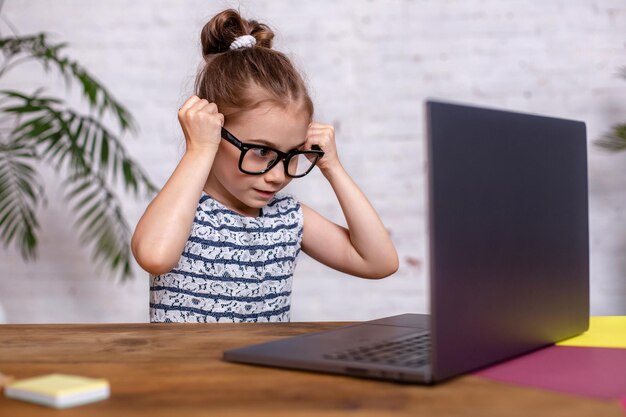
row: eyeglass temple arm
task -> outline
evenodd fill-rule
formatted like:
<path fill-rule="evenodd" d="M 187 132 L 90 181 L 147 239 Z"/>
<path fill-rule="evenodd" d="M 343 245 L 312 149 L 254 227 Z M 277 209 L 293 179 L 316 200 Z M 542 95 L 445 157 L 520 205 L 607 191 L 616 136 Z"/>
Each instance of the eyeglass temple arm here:
<path fill-rule="evenodd" d="M 233 135 L 227 130 L 223 127 L 221 129 L 221 136 L 228 141 L 239 147 L 241 147 L 242 143 Z"/>
<path fill-rule="evenodd" d="M 317 145 L 312 145 L 311 149 L 314 150 L 319 151 L 321 152 L 319 158 L 323 158 L 324 157 L 324 153 L 321 148 Z"/>

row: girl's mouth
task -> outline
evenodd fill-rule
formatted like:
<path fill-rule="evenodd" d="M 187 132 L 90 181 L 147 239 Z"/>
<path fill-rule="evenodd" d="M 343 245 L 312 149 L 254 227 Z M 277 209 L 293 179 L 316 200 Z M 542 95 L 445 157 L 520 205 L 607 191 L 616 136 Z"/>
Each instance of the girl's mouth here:
<path fill-rule="evenodd" d="M 257 193 L 263 197 L 268 198 L 272 197 L 275 193 L 275 191 L 271 191 L 271 192 L 259 190 L 255 188 L 253 188 Z"/>

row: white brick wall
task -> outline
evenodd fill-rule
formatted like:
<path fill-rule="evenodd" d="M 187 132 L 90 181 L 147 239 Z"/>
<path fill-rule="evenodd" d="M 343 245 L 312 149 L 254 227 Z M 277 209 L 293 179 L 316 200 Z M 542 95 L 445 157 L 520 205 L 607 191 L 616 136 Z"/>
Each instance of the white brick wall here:
<path fill-rule="evenodd" d="M 422 101 L 427 96 L 584 120 L 593 139 L 614 123 L 626 121 L 626 81 L 615 77 L 617 67 L 626 66 L 626 4 L 621 0 L 538 1 L 534 0 L 396 1 L 212 1 L 25 1 L 9 0 L 1 11 L 24 35 L 44 30 L 54 34 L 53 40 L 71 44 L 64 52 L 82 63 L 132 111 L 141 129 L 139 136 L 125 138 L 129 150 L 159 186 L 166 181 L 181 154 L 183 141 L 176 117 L 177 108 L 191 94 L 194 76 L 200 62 L 199 31 L 212 14 L 230 6 L 239 7 L 244 15 L 267 23 L 277 32 L 276 48 L 287 53 L 304 72 L 317 108 L 316 120 L 336 125 L 338 149 L 345 167 L 368 196 L 390 230 L 402 262 L 396 276 L 379 281 L 361 280 L 329 269 L 301 254 L 294 283 L 292 321 L 366 319 L 412 311 L 428 311 L 427 286 L 425 279 L 424 186 Z M 139 322 L 148 320 L 148 276 L 135 265 L 136 277 L 131 283 L 119 283 L 93 268 L 89 251 L 81 248 L 71 228 L 72 217 L 58 198 L 58 182 L 51 178 L 48 183 L 49 206 L 41 212 L 40 256 L 36 263 L 24 264 L 14 251 L 0 251 L 0 319 L 13 323 L 40 322 Z M 589 145 L 592 272 L 591 302 L 593 314 L 626 314 L 626 154 L 609 154 Z M 335 196 L 323 177 L 318 173 L 290 185 L 290 191 L 335 222 L 345 224 Z M 0 87 L 32 92 L 37 86 L 47 86 L 47 92 L 64 96 L 65 90 L 58 74 L 45 75 L 38 65 L 28 64 L 0 79 Z M 124 199 L 128 223 L 135 225 L 148 202 Z M 83 109 L 76 85 L 69 94 L 70 102 Z M 3 37 L 11 33 L 4 22 L 0 26 Z"/>

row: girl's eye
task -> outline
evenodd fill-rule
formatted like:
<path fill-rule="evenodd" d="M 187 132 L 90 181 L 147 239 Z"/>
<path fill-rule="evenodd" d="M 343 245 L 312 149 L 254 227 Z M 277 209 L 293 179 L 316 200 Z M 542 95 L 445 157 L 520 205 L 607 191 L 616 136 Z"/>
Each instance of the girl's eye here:
<path fill-rule="evenodd" d="M 275 154 L 274 152 L 266 149 L 260 148 L 256 148 L 252 150 L 252 151 L 255 156 L 261 158 L 272 158 Z"/>

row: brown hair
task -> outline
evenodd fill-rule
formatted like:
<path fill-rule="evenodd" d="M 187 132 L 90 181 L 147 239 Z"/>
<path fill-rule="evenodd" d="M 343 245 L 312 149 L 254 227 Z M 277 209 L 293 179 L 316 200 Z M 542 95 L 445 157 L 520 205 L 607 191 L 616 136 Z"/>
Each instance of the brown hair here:
<path fill-rule="evenodd" d="M 274 32 L 266 25 L 253 20 L 245 20 L 235 9 L 227 9 L 214 16 L 203 28 L 201 34 L 202 52 L 205 62 L 204 68 L 197 75 L 194 88 L 197 96 L 217 104 L 219 112 L 225 115 L 225 120 L 234 119 L 242 112 L 250 110 L 268 102 L 283 108 L 296 104 L 298 112 L 305 111 L 311 119 L 315 110 L 304 81 L 287 56 L 281 52 L 271 49 Z M 230 45 L 237 37 L 244 35 L 253 35 L 257 41 L 254 46 L 231 50 Z"/>

